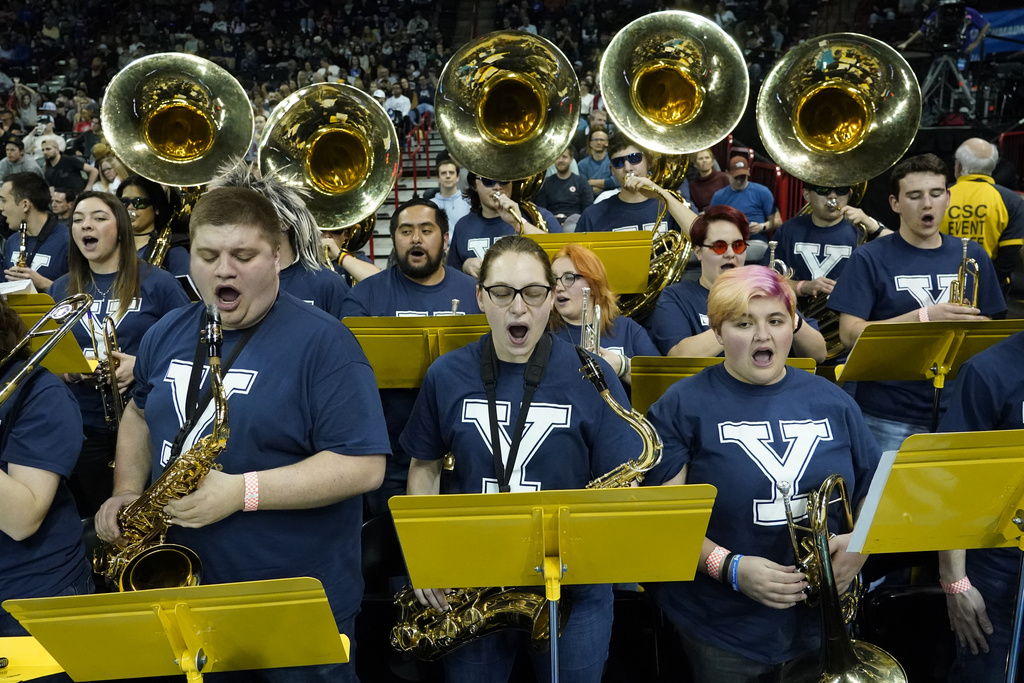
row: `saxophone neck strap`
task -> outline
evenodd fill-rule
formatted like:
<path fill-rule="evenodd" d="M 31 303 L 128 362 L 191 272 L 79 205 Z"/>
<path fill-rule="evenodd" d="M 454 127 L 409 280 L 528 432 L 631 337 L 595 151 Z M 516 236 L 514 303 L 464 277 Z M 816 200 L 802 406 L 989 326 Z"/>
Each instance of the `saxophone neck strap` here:
<path fill-rule="evenodd" d="M 481 352 L 481 375 L 487 395 L 492 454 L 494 469 L 500 492 L 510 492 L 509 484 L 515 465 L 530 405 L 535 392 L 545 373 L 552 346 L 552 335 L 546 331 L 539 340 L 528 361 L 524 376 L 524 392 L 506 463 L 502 461 L 502 440 L 497 414 L 496 388 L 499 371 L 499 362 L 490 333 L 485 337 Z"/>
<path fill-rule="evenodd" d="M 199 394 L 203 373 L 210 351 L 200 335 L 192 364 L 186 398 L 184 423 L 173 441 L 170 460 L 176 459 L 182 451 L 186 437 L 193 429 L 198 418 L 212 399 L 212 381 L 207 387 L 200 399 Z M 225 376 L 241 352 L 269 315 L 269 313 L 256 324 L 246 329 L 222 366 L 222 372 Z M 205 308 L 201 315 L 201 329 L 205 330 L 207 319 Z"/>

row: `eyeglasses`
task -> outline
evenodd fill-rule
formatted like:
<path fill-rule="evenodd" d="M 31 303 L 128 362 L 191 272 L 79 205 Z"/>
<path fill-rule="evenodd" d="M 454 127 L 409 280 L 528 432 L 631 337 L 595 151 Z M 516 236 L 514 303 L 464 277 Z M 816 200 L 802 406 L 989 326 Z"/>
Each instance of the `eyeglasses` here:
<path fill-rule="evenodd" d="M 511 304 L 517 295 L 521 295 L 523 300 L 526 304 L 535 306 L 543 303 L 551 291 L 551 287 L 544 285 L 531 285 L 518 289 L 505 285 L 480 286 L 487 293 L 491 301 L 498 306 L 506 306 Z"/>
<path fill-rule="evenodd" d="M 513 181 L 503 180 L 494 180 L 490 179 L 480 178 L 480 182 L 482 183 L 484 187 L 493 187 L 496 185 L 508 185 Z"/>
<path fill-rule="evenodd" d="M 828 196 L 831 192 L 835 192 L 836 195 L 840 197 L 848 195 L 852 189 L 849 186 L 839 187 L 815 186 L 811 188 L 815 194 L 823 197 Z"/>
<path fill-rule="evenodd" d="M 610 162 L 611 166 L 617 169 L 621 169 L 627 161 L 632 165 L 638 165 L 643 159 L 643 152 L 635 152 L 627 155 L 615 157 L 611 158 Z"/>
<path fill-rule="evenodd" d="M 584 276 L 578 273 L 566 272 L 556 278 L 556 281 L 560 282 L 565 288 L 569 288 L 578 280 L 583 278 Z"/>
<path fill-rule="evenodd" d="M 730 243 L 724 240 L 718 240 L 710 244 L 704 244 L 703 247 L 710 249 L 715 253 L 719 255 L 725 254 L 728 248 L 731 246 L 735 254 L 742 254 L 747 249 L 747 243 L 743 240 L 736 240 Z"/>
<path fill-rule="evenodd" d="M 133 198 L 121 197 L 121 203 L 127 208 L 131 207 L 140 210 L 148 209 L 152 206 L 152 202 L 148 198 L 140 197 Z"/>

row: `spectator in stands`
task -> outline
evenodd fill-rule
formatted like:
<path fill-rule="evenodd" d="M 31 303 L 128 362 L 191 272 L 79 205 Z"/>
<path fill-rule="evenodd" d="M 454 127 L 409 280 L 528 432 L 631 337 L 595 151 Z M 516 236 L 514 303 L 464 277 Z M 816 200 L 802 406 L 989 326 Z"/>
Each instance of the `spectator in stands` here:
<path fill-rule="evenodd" d="M 16 173 L 32 173 L 42 176 L 43 171 L 33 157 L 26 156 L 24 145 L 21 139 L 13 137 L 5 144 L 6 158 L 0 162 L 0 182 L 4 181 L 9 175 Z"/>
<path fill-rule="evenodd" d="M 470 202 L 458 188 L 460 169 L 452 159 L 444 159 L 437 162 L 437 170 L 439 187 L 438 191 L 428 191 L 424 193 L 424 197 L 446 212 L 449 226 L 453 226 L 459 220 L 470 212 Z M 454 229 L 449 227 L 449 243 L 453 237 Z"/>
<path fill-rule="evenodd" d="M 24 135 L 24 129 L 11 110 L 4 108 L 0 108 L 0 139 L 5 143 L 13 137 L 20 137 Z"/>
<path fill-rule="evenodd" d="M 559 220 L 565 230 L 573 231 L 581 213 L 593 203 L 593 194 L 588 183 L 578 175 L 571 172 L 571 164 L 574 159 L 574 151 L 571 146 L 565 149 L 555 161 L 556 173 L 546 177 L 540 189 L 533 199 L 534 203 L 547 209 Z"/>
<path fill-rule="evenodd" d="M 78 194 L 94 184 L 98 177 L 98 170 L 79 157 L 63 154 L 65 143 L 64 139 L 55 135 L 46 135 L 39 141 L 45 163 L 44 168 L 44 176 L 48 184 L 52 187 L 66 187 Z M 87 174 L 88 178 L 83 178 L 83 172 Z"/>
<path fill-rule="evenodd" d="M 63 187 L 50 187 L 51 200 L 50 205 L 50 209 L 60 222 L 66 225 L 70 225 L 72 211 L 77 195 L 74 191 Z"/>
<path fill-rule="evenodd" d="M 101 118 L 97 112 L 93 112 L 90 128 L 78 134 L 72 144 L 72 149 L 75 155 L 82 157 L 91 162 L 94 162 L 93 149 L 96 144 L 105 140 L 103 133 Z"/>
<path fill-rule="evenodd" d="M 419 124 L 423 114 L 428 113 L 433 117 L 434 113 L 434 107 L 433 105 L 435 88 L 430 85 L 426 75 L 420 74 L 417 79 L 417 86 L 415 92 L 417 103 L 415 109 L 412 110 L 412 116 L 415 124 Z"/>
<path fill-rule="evenodd" d="M 113 194 L 119 186 L 129 175 L 125 167 L 116 156 L 109 154 L 102 158 L 98 165 L 100 173 L 98 181 L 91 187 L 93 191 L 107 192 Z"/>
<path fill-rule="evenodd" d="M 712 205 L 712 198 L 716 192 L 730 184 L 730 175 L 723 171 L 716 170 L 714 157 L 710 148 L 697 152 L 694 158 L 694 165 L 698 171 L 698 175 L 688 180 L 690 199 L 697 210 L 702 210 L 706 207 Z"/>
<path fill-rule="evenodd" d="M 391 87 L 391 96 L 386 99 L 384 103 L 384 107 L 391 117 L 394 123 L 399 136 L 403 136 L 408 132 L 412 124 L 412 120 L 408 117 L 411 110 L 411 103 L 408 97 L 403 94 L 401 84 L 396 82 Z"/>
<path fill-rule="evenodd" d="M 24 127 L 29 128 L 34 126 L 38 119 L 38 109 L 42 101 L 38 93 L 31 88 L 20 82 L 20 77 L 13 78 L 15 84 L 14 93 L 17 103 L 18 111 L 18 115 Z"/>
<path fill-rule="evenodd" d="M 595 196 L 606 190 L 617 188 L 618 184 L 611 171 L 610 160 L 607 152 L 609 139 L 609 134 L 605 128 L 594 125 L 591 129 L 587 139 L 590 152 L 588 156 L 579 161 L 580 177 L 586 180 Z"/>
<path fill-rule="evenodd" d="M 782 222 L 771 191 L 763 185 L 749 181 L 750 168 L 746 158 L 737 156 L 730 159 L 730 185 L 716 192 L 711 199 L 712 206 L 722 204 L 734 207 L 744 213 L 750 222 L 749 227 L 751 242 L 747 259 L 754 263 L 759 262 L 767 249 L 767 233 L 779 227 Z"/>

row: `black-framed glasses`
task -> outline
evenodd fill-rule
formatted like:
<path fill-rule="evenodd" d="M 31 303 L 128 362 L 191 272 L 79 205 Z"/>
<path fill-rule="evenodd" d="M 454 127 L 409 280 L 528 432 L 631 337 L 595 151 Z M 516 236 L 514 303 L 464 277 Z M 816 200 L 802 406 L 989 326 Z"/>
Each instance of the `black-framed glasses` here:
<path fill-rule="evenodd" d="M 611 158 L 610 161 L 611 166 L 617 169 L 621 169 L 627 161 L 632 165 L 638 165 L 643 159 L 643 152 L 634 152 L 627 155 L 620 156 Z"/>
<path fill-rule="evenodd" d="M 715 253 L 719 255 L 725 254 L 728 248 L 731 246 L 735 254 L 741 254 L 747 249 L 747 242 L 743 240 L 736 240 L 730 243 L 724 240 L 718 240 L 710 244 L 704 244 L 703 247 L 710 249 Z"/>
<path fill-rule="evenodd" d="M 490 179 L 480 178 L 480 181 L 484 187 L 490 188 L 496 185 L 508 185 L 513 181 L 503 180 L 496 180 Z"/>
<path fill-rule="evenodd" d="M 517 295 L 521 295 L 524 302 L 528 305 L 540 305 L 545 301 L 552 288 L 550 286 L 534 284 L 519 289 L 506 285 L 481 286 L 493 303 L 499 306 L 506 306 L 511 304 Z"/>
<path fill-rule="evenodd" d="M 570 287 L 578 280 L 583 278 L 584 276 L 578 273 L 570 272 L 566 272 L 556 278 L 556 281 L 560 282 L 566 288 Z"/>
<path fill-rule="evenodd" d="M 840 197 L 848 195 L 851 191 L 851 187 L 847 186 L 836 187 L 820 186 L 815 186 L 811 188 L 815 194 L 824 197 L 828 196 L 831 192 L 835 192 L 836 195 Z"/>
<path fill-rule="evenodd" d="M 134 208 L 137 210 L 142 210 L 150 208 L 152 206 L 152 202 L 148 198 L 140 197 L 133 198 L 121 197 L 121 203 L 127 208 Z"/>

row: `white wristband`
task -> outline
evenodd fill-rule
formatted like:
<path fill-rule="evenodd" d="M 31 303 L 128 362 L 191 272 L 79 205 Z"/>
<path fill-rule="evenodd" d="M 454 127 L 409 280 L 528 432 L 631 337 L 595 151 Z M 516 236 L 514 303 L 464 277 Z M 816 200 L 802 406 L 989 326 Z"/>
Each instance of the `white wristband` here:
<path fill-rule="evenodd" d="M 257 472 L 248 472 L 243 475 L 245 484 L 244 489 L 243 511 L 248 512 L 257 511 L 259 503 L 259 481 Z"/>

